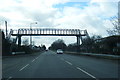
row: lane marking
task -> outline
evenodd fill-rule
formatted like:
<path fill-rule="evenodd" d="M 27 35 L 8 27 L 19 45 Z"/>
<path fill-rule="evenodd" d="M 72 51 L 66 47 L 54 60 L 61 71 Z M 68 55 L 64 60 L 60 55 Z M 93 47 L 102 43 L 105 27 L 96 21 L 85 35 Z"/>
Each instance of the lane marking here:
<path fill-rule="evenodd" d="M 40 56 L 36 57 L 39 58 L 39 57 Z"/>
<path fill-rule="evenodd" d="M 96 77 L 95 77 L 89 73 L 82 69 L 78 67 L 76 67 L 77 69 L 83 72 L 91 77 L 96 79 L 97 80 Z"/>
<path fill-rule="evenodd" d="M 67 61 L 64 61 L 70 65 L 71 65 L 73 64 Z"/>
<path fill-rule="evenodd" d="M 36 57 L 37 60 L 39 57 Z"/>
<path fill-rule="evenodd" d="M 34 62 L 36 60 L 34 59 L 31 61 Z"/>
<path fill-rule="evenodd" d="M 6 80 L 9 80 L 13 77 L 10 77 Z"/>
<path fill-rule="evenodd" d="M 21 71 L 28 66 L 30 65 L 28 64 L 26 65 L 22 68 L 18 71 Z"/>

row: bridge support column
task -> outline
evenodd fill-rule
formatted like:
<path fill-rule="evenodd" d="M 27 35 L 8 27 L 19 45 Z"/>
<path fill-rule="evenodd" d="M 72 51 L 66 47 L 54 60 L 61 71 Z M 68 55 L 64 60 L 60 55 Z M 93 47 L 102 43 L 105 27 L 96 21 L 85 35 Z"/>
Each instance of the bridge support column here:
<path fill-rule="evenodd" d="M 18 46 L 21 46 L 21 36 L 18 36 Z"/>
<path fill-rule="evenodd" d="M 80 36 L 77 36 L 77 45 L 80 45 Z"/>
<path fill-rule="evenodd" d="M 82 36 L 76 36 L 77 38 L 77 52 L 81 51 L 80 50 L 80 37 Z"/>

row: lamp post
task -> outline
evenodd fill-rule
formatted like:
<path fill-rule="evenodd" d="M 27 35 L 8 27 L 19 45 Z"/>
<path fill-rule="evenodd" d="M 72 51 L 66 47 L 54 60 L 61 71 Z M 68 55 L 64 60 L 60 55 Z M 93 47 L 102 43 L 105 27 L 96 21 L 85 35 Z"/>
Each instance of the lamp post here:
<path fill-rule="evenodd" d="M 32 47 L 32 35 L 31 37 L 32 33 L 32 24 L 37 24 L 37 22 L 33 22 L 35 23 L 30 23 L 30 29 L 31 33 L 30 38 L 30 44 Z"/>
<path fill-rule="evenodd" d="M 7 21 L 5 21 L 6 31 L 6 38 L 7 36 Z"/>

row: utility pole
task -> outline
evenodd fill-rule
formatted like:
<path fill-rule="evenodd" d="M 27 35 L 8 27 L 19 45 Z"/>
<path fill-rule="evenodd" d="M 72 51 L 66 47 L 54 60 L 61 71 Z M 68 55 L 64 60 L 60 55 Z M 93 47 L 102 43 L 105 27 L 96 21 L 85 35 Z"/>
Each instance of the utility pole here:
<path fill-rule="evenodd" d="M 30 23 L 30 31 L 31 31 L 30 35 L 31 33 L 30 38 L 30 45 L 32 45 L 32 35 L 31 37 L 32 33 L 32 24 L 37 24 L 37 22 L 33 22 L 35 23 Z"/>
<path fill-rule="evenodd" d="M 5 21 L 6 31 L 6 38 L 7 36 L 7 21 Z"/>

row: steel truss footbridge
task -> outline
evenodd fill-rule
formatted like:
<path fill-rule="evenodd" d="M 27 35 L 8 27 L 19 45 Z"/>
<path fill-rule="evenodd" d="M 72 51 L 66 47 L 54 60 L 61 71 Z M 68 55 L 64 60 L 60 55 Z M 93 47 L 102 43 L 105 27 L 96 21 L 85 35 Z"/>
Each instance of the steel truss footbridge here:
<path fill-rule="evenodd" d="M 8 37 L 9 38 L 12 36 L 16 36 L 16 40 L 15 38 L 14 43 L 16 43 L 18 39 L 18 46 L 22 45 L 21 44 L 21 37 L 24 36 L 76 36 L 77 38 L 77 45 L 80 45 L 80 38 L 82 42 L 82 36 L 90 37 L 89 36 L 87 30 L 73 29 L 55 29 L 41 28 L 28 29 L 26 28 L 22 28 L 20 29 L 15 30 L 11 29 L 9 34 Z"/>

